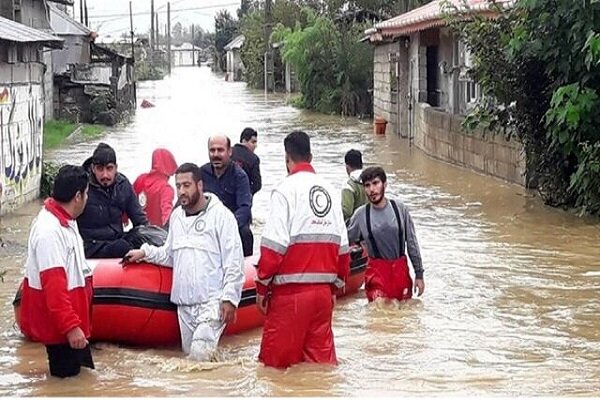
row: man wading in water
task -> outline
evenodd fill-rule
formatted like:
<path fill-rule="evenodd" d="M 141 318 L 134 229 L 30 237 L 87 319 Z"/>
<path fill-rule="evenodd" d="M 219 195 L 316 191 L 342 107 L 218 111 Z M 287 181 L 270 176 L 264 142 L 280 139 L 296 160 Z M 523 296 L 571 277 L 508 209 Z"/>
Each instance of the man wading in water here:
<path fill-rule="evenodd" d="M 369 259 L 367 268 L 365 272 L 365 289 L 369 302 L 378 298 L 404 300 L 412 298 L 413 283 L 409 272 L 407 258 L 404 252 L 407 248 L 415 273 L 415 288 L 418 296 L 422 295 L 425 289 L 421 256 L 413 222 L 407 207 L 400 201 L 396 199 L 386 199 L 385 190 L 387 186 L 387 179 L 385 171 L 380 167 L 371 167 L 364 170 L 360 177 L 369 201 L 369 203 L 357 209 L 350 221 L 348 234 L 351 244 L 365 237 Z"/>

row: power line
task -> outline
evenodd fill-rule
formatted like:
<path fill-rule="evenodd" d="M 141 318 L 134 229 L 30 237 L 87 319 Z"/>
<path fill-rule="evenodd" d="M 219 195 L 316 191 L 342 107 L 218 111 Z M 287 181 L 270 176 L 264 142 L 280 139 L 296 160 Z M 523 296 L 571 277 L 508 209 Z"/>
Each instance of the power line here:
<path fill-rule="evenodd" d="M 171 13 L 202 10 L 215 8 L 235 6 L 240 4 L 236 2 L 234 3 L 227 3 L 216 5 L 197 7 L 187 8 L 183 9 L 171 10 Z M 109 14 L 101 15 L 89 16 L 89 19 L 94 19 L 118 17 L 129 17 L 129 13 L 125 14 Z M 138 12 L 133 14 L 133 16 L 145 15 L 149 15 L 151 13 L 148 11 L 144 11 L 142 12 Z M 166 13 L 166 11 L 155 11 L 155 13 Z"/>

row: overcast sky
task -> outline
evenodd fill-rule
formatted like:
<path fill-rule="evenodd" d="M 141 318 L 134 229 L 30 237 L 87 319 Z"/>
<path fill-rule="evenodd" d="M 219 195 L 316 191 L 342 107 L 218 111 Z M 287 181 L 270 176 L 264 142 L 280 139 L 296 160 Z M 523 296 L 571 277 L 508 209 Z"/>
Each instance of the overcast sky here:
<path fill-rule="evenodd" d="M 171 0 L 171 25 L 180 22 L 184 25 L 198 24 L 205 30 L 214 31 L 214 16 L 220 9 L 226 9 L 235 16 L 235 12 L 239 6 L 241 0 Z M 101 37 L 118 36 L 123 32 L 129 32 L 129 0 L 87 0 L 90 28 L 98 32 Z M 134 33 L 144 33 L 148 31 L 150 26 L 150 0 L 132 0 Z M 155 8 L 159 13 L 159 24 L 162 33 L 166 23 L 167 0 L 155 0 Z M 79 0 L 75 0 L 75 17 L 79 20 Z M 176 10 L 194 9 L 180 12 Z M 134 15 L 143 12 L 148 14 Z"/>

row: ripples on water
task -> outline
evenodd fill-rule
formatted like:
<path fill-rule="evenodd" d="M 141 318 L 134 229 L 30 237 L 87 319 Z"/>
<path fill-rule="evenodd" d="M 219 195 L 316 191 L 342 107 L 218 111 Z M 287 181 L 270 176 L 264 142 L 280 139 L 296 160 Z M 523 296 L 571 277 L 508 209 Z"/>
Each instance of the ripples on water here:
<path fill-rule="evenodd" d="M 264 188 L 254 198 L 255 233 L 259 235 L 268 213 L 269 192 L 285 175 L 282 138 L 294 128 L 311 133 L 315 168 L 340 189 L 346 179 L 342 156 L 350 147 L 363 151 L 365 162 L 381 164 L 388 172 L 388 193 L 405 201 L 412 213 L 421 247 L 425 271 L 426 291 L 423 298 L 392 305 L 367 304 L 363 293 L 339 301 L 333 318 L 339 364 L 337 368 L 301 364 L 283 372 L 263 368 L 256 361 L 260 339 L 260 330 L 224 338 L 216 363 L 198 363 L 183 359 L 178 349 L 134 349 L 99 343 L 94 352 L 98 370 L 85 372 L 69 385 L 46 377 L 47 366 L 43 347 L 23 341 L 13 329 L 11 301 L 21 273 L 29 224 L 40 204 L 30 204 L 15 215 L 3 218 L 0 235 L 9 246 L 0 248 L 0 266 L 10 269 L 1 287 L 3 344 L 0 348 L 0 395 L 224 396 L 307 395 L 498 394 L 504 395 L 543 394 L 600 395 L 600 366 L 600 250 L 597 244 L 600 236 L 597 220 L 581 218 L 543 206 L 540 201 L 517 187 L 432 160 L 396 137 L 373 137 L 369 121 L 312 114 L 286 106 L 282 95 L 269 96 L 248 90 L 242 83 L 226 83 L 205 69 L 177 69 L 173 77 L 161 82 L 141 84 L 138 98 L 151 100 L 157 108 L 139 109 L 131 124 L 113 130 L 102 139 L 116 148 L 120 170 L 132 180 L 150 167 L 150 154 L 157 145 L 170 148 L 179 162 L 207 163 L 207 136 L 226 132 L 235 143 L 244 126 L 257 128 Z M 91 154 L 98 140 L 54 151 L 49 158 L 78 163 Z"/>

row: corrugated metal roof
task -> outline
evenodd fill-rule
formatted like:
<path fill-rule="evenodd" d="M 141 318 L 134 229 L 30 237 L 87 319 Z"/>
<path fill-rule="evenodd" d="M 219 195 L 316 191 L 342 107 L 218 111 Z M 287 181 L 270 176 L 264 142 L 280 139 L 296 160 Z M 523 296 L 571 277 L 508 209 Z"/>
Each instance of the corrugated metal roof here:
<path fill-rule="evenodd" d="M 37 42 L 46 44 L 52 47 L 62 47 L 63 40 L 55 36 L 2 17 L 0 17 L 0 40 L 21 43 L 33 43 Z"/>
<path fill-rule="evenodd" d="M 225 46 L 224 49 L 225 51 L 229 51 L 233 49 L 238 49 L 242 47 L 244 43 L 245 39 L 245 35 L 240 35 L 236 37 Z"/>
<path fill-rule="evenodd" d="M 449 3 L 456 8 L 447 9 L 445 5 L 449 0 L 435 0 L 423 6 L 382 22 L 375 24 L 374 28 L 365 31 L 366 35 L 370 35 L 371 41 L 379 41 L 383 36 L 400 35 L 407 34 L 439 26 L 445 25 L 443 18 L 446 12 L 452 14 L 463 13 L 474 13 L 478 14 L 495 13 L 490 0 L 450 0 Z M 496 0 L 496 4 L 502 7 L 507 8 L 513 5 L 516 0 Z"/>
<path fill-rule="evenodd" d="M 49 4 L 50 14 L 50 24 L 52 29 L 56 35 L 77 35 L 86 36 L 93 32 L 84 25 L 75 20 L 52 4 Z"/>

